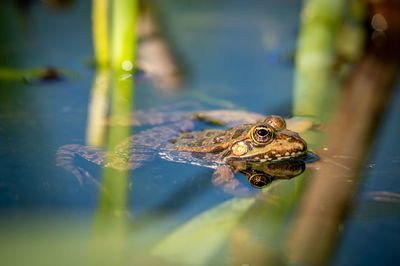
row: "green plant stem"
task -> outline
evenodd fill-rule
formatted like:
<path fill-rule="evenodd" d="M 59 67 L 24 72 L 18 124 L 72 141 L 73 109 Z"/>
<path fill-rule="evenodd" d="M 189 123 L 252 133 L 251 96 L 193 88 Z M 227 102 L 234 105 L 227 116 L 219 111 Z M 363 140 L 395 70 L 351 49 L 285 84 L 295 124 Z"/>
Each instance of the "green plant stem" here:
<path fill-rule="evenodd" d="M 103 172 L 102 189 L 100 196 L 94 227 L 94 235 L 92 243 L 92 254 L 90 262 L 94 265 L 124 265 L 124 247 L 126 240 L 128 223 L 127 219 L 128 215 L 128 206 L 127 206 L 129 175 L 127 170 L 121 171 L 106 167 Z M 133 79 L 136 44 L 136 35 L 137 1 L 114 0 L 112 6 L 112 22 L 111 55 L 110 62 L 112 77 L 111 76 L 112 83 L 111 118 L 125 119 L 128 120 L 130 115 L 133 101 L 134 89 Z M 117 125 L 113 124 L 113 119 L 109 119 L 110 124 L 107 137 L 107 149 L 111 155 L 114 150 L 115 146 L 130 135 L 130 127 Z M 106 159 L 108 164 L 113 164 L 113 160 L 118 159 L 118 163 L 125 169 L 128 169 L 129 151 L 129 147 L 123 147 L 118 153 L 125 155 L 121 157 L 109 156 Z"/>
<path fill-rule="evenodd" d="M 109 29 L 108 22 L 109 22 L 108 15 L 108 9 L 109 5 L 108 0 L 92 0 L 92 22 L 93 38 L 94 44 L 95 60 L 96 64 L 100 67 L 104 67 L 108 66 L 109 62 L 110 51 L 109 46 L 109 32 L 108 34 Z"/>

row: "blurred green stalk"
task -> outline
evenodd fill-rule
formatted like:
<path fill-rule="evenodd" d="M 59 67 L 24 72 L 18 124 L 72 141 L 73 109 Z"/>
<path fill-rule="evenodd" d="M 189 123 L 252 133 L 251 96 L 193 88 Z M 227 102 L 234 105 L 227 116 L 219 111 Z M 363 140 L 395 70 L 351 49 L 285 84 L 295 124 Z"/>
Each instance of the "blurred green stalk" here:
<path fill-rule="evenodd" d="M 111 108 L 108 133 L 107 138 L 107 151 L 113 151 L 115 146 L 130 135 L 130 127 L 117 125 L 113 121 L 120 119 L 129 120 L 133 100 L 134 90 L 133 78 L 136 46 L 136 35 L 137 1 L 114 0 L 112 3 L 111 53 L 110 62 L 112 77 L 112 93 Z M 104 169 L 103 176 L 102 186 L 96 218 L 94 226 L 94 234 L 91 245 L 92 251 L 90 262 L 95 265 L 119 265 L 124 263 L 124 248 L 127 230 L 127 222 L 128 208 L 127 204 L 128 192 L 128 171 L 119 171 L 108 167 Z M 125 169 L 129 168 L 127 166 L 129 158 L 129 146 L 118 152 L 123 155 L 118 162 Z M 116 156 L 107 158 L 108 164 L 113 164 Z"/>
<path fill-rule="evenodd" d="M 106 128 L 105 124 L 108 106 L 108 97 L 110 85 L 110 70 L 108 69 L 110 57 L 109 22 L 109 0 L 92 0 L 92 21 L 93 41 L 95 57 L 94 61 L 97 67 L 96 74 L 93 84 L 91 98 L 89 103 L 88 118 L 86 134 L 86 141 L 88 145 L 102 147 L 105 141 Z"/>
<path fill-rule="evenodd" d="M 109 23 L 108 8 L 109 0 L 92 0 L 92 25 L 93 37 L 94 45 L 95 59 L 96 64 L 100 67 L 104 67 L 108 66 L 109 62 L 110 51 L 109 46 L 109 32 L 108 21 Z"/>
<path fill-rule="evenodd" d="M 343 24 L 343 20 L 348 2 L 344 0 L 309 0 L 304 2 L 304 6 L 301 15 L 301 29 L 298 41 L 296 57 L 296 73 L 294 83 L 294 99 L 293 112 L 294 116 L 311 116 L 321 121 L 325 121 L 329 119 L 338 97 L 337 82 L 333 77 L 333 73 L 336 56 L 336 47 L 338 34 Z"/>
<path fill-rule="evenodd" d="M 112 31 L 113 37 L 111 41 L 112 49 L 111 65 L 116 74 L 127 73 L 133 73 L 133 64 L 135 59 L 136 49 L 136 26 L 138 6 L 138 0 L 113 0 L 113 15 L 112 13 L 113 20 Z M 128 61 L 132 63 L 132 67 L 130 70 Z"/>
<path fill-rule="evenodd" d="M 111 76 L 110 69 L 101 67 L 96 70 L 96 74 L 94 79 L 89 105 L 87 125 L 86 134 L 86 140 L 87 144 L 91 146 L 102 147 L 104 146 L 107 127 L 106 125 L 109 102 L 110 80 Z"/>

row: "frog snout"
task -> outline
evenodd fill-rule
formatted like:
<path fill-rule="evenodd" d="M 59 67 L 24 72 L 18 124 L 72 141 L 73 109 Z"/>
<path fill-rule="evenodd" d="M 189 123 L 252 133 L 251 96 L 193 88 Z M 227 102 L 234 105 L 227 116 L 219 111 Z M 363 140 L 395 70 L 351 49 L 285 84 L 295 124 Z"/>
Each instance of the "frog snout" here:
<path fill-rule="evenodd" d="M 307 150 L 307 146 L 306 142 L 299 136 L 297 135 L 295 136 L 291 136 L 286 139 L 287 142 L 289 146 L 293 147 L 292 148 L 298 152 L 306 152 Z"/>
<path fill-rule="evenodd" d="M 307 144 L 304 140 L 300 138 L 300 142 L 302 147 L 301 151 L 304 152 L 308 151 L 307 150 Z"/>
<path fill-rule="evenodd" d="M 307 150 L 307 145 L 305 141 L 303 139 L 299 138 L 297 140 L 297 148 L 298 152 L 306 152 Z"/>

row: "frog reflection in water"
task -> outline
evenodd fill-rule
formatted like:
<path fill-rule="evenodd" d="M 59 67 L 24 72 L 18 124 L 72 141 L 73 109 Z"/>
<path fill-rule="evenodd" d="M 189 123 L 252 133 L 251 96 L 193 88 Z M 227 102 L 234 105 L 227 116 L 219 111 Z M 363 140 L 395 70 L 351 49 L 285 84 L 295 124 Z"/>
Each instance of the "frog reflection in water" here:
<path fill-rule="evenodd" d="M 286 128 L 285 120 L 278 116 L 262 116 L 258 114 L 241 111 L 216 110 L 188 116 L 180 114 L 181 122 L 178 118 L 170 117 L 170 125 L 154 127 L 140 132 L 122 141 L 113 151 L 107 152 L 99 148 L 75 144 L 62 146 L 57 153 L 57 164 L 72 172 L 82 184 L 84 176 L 91 177 L 83 168 L 73 166 L 76 155 L 96 164 L 121 170 L 135 169 L 158 154 L 163 159 L 175 162 L 192 164 L 216 169 L 213 178 L 213 183 L 232 190 L 240 184 L 233 176 L 232 171 L 239 172 L 245 175 L 252 186 L 257 187 L 262 187 L 268 184 L 274 178 L 289 178 L 299 174 L 305 169 L 303 161 L 308 155 L 306 142 L 296 133 Z M 194 128 L 194 122 L 204 120 L 233 127 L 226 129 L 209 129 L 201 131 L 188 131 Z M 167 123 L 164 118 L 157 122 L 151 121 L 141 121 L 141 124 Z M 140 120 L 140 113 L 137 118 Z"/>

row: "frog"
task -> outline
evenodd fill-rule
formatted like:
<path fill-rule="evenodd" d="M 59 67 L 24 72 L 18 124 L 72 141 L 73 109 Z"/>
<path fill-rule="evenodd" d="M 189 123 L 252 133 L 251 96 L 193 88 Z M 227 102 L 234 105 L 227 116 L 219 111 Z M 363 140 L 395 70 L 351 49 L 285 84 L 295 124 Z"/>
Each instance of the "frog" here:
<path fill-rule="evenodd" d="M 59 148 L 57 152 L 57 165 L 62 167 L 74 174 L 81 185 L 86 177 L 95 180 L 83 167 L 75 166 L 75 158 L 80 157 L 92 163 L 122 171 L 135 169 L 152 160 L 157 156 L 165 160 L 177 163 L 185 163 L 214 169 L 213 184 L 221 185 L 225 187 L 235 187 L 239 186 L 233 175 L 233 171 L 245 175 L 250 185 L 256 188 L 262 188 L 271 183 L 272 177 L 285 178 L 277 174 L 280 165 L 288 173 L 287 163 L 297 165 L 301 162 L 305 162 L 310 156 L 305 140 L 297 133 L 287 128 L 287 120 L 275 115 L 266 116 L 261 114 L 237 110 L 211 110 L 196 112 L 169 112 L 152 109 L 145 111 L 139 111 L 132 117 L 131 124 L 137 127 L 146 126 L 151 126 L 123 140 L 111 151 L 106 151 L 102 148 L 77 144 L 68 144 Z M 195 131 L 196 124 L 200 123 L 214 127 Z M 303 167 L 297 168 L 287 176 L 295 176 L 302 172 Z"/>

